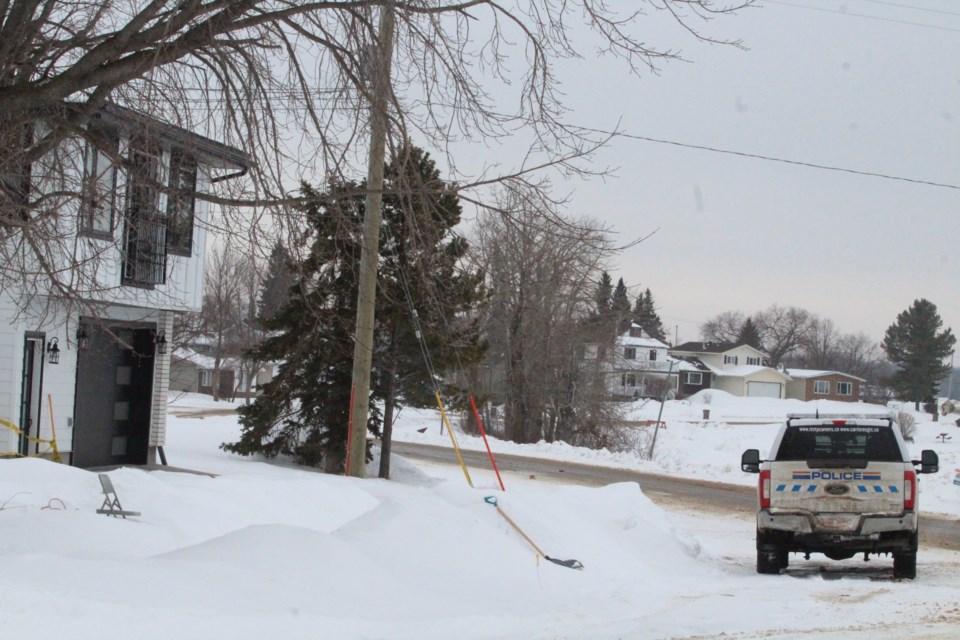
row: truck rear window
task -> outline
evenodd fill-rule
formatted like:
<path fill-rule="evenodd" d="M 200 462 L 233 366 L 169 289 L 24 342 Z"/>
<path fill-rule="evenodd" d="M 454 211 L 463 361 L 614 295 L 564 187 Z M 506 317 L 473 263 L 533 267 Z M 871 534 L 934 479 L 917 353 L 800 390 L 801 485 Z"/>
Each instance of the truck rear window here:
<path fill-rule="evenodd" d="M 850 425 L 838 426 L 834 425 L 790 426 L 785 432 L 775 458 L 779 461 L 838 460 L 858 461 L 864 463 L 869 461 L 884 462 L 903 462 L 895 436 L 889 427 Z"/>

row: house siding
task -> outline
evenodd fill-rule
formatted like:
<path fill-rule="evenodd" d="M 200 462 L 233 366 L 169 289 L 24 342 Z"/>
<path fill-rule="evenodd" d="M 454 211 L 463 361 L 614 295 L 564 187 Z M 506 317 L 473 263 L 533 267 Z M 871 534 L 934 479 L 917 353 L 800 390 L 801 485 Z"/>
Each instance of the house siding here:
<path fill-rule="evenodd" d="M 833 373 L 826 375 L 808 378 L 802 378 L 794 379 L 788 386 L 788 397 L 805 401 L 816 400 L 828 400 L 848 402 L 859 402 L 862 383 L 858 379 L 838 373 Z M 848 396 L 837 394 L 837 382 L 849 382 L 852 386 L 852 393 Z M 814 392 L 816 381 L 828 381 L 830 386 L 828 394 L 819 394 Z"/>

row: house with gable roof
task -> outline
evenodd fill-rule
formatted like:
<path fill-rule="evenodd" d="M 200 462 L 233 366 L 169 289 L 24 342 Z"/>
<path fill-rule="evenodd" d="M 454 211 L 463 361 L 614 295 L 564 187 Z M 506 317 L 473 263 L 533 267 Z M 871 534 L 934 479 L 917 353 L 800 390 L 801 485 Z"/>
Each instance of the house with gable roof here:
<path fill-rule="evenodd" d="M 688 342 L 669 349 L 670 355 L 694 366 L 698 370 L 685 372 L 684 381 L 688 383 L 684 390 L 690 389 L 688 378 L 697 379 L 695 374 L 705 375 L 709 372 L 710 388 L 715 388 L 740 397 L 761 397 L 786 398 L 786 387 L 791 378 L 780 370 L 765 365 L 767 354 L 749 345 L 724 342 Z"/>
<path fill-rule="evenodd" d="M 787 385 L 787 397 L 804 401 L 817 400 L 828 400 L 852 402 L 859 402 L 861 395 L 861 386 L 866 383 L 866 379 L 837 371 L 790 368 L 784 371 L 790 376 L 791 380 Z"/>
<path fill-rule="evenodd" d="M 585 344 L 584 359 L 590 361 L 600 360 L 599 365 L 605 380 L 605 386 L 610 395 L 619 399 L 629 399 L 647 397 L 659 397 L 663 392 L 676 393 L 679 373 L 677 361 L 669 356 L 669 345 L 644 333 L 639 325 L 633 323 L 629 329 L 619 336 L 612 348 L 612 353 L 605 353 L 599 344 Z"/>

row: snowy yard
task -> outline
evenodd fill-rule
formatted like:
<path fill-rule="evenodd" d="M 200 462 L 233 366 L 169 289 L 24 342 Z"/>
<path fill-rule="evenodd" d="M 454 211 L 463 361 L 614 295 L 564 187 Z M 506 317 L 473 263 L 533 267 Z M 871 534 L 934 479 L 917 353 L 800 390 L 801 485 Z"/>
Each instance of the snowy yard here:
<path fill-rule="evenodd" d="M 170 416 L 166 453 L 172 465 L 214 473 L 218 476 L 122 469 L 110 473 L 124 506 L 144 515 L 124 521 L 94 514 L 102 499 L 96 473 L 37 460 L 0 461 L 0 534 L 2 550 L 0 638 L 358 638 L 432 639 L 677 638 L 954 638 L 960 625 L 960 563 L 955 553 L 921 548 L 916 582 L 890 581 L 889 560 L 808 563 L 785 576 L 759 576 L 754 572 L 753 522 L 742 517 L 663 511 L 630 482 L 595 488 L 536 483 L 512 474 L 502 495 L 491 473 L 471 469 L 477 489 L 469 489 L 456 467 L 431 474 L 395 459 L 393 481 L 351 479 L 225 454 L 216 447 L 238 433 L 235 416 Z M 783 408 L 714 397 L 707 424 L 699 406 L 669 403 L 653 461 L 641 461 L 636 454 L 595 452 L 555 445 L 516 446 L 493 441 L 494 452 L 513 452 L 749 484 L 756 479 L 738 471 L 742 448 L 768 448 Z M 955 441 L 936 442 L 937 433 L 960 434 L 952 423 L 921 423 L 915 448 L 935 448 L 941 453 L 942 472 L 924 481 L 924 507 L 957 517 L 960 488 L 951 483 L 958 460 Z M 435 413 L 404 410 L 397 438 L 442 443 Z M 502 507 L 547 554 L 584 563 L 579 572 L 544 562 L 483 497 L 496 494 Z M 727 425 L 743 413 L 770 424 Z M 459 435 L 463 447 L 480 448 L 480 440 Z M 179 409 L 198 404 L 188 397 L 177 401 Z"/>

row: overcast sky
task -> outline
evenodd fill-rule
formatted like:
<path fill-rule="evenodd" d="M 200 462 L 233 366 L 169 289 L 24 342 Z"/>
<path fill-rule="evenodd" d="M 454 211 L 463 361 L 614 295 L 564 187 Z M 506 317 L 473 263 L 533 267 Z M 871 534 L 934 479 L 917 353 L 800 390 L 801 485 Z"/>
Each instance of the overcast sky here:
<path fill-rule="evenodd" d="M 618 139 L 597 160 L 618 167 L 615 178 L 563 184 L 574 193 L 568 212 L 610 222 L 624 241 L 658 230 L 652 238 L 617 257 L 613 274 L 632 287 L 650 287 L 672 340 L 677 327 L 680 341 L 699 338 L 699 324 L 727 309 L 752 313 L 774 304 L 798 306 L 833 320 L 843 332 L 864 332 L 878 341 L 897 315 L 917 298 L 926 297 L 937 305 L 945 324 L 960 332 L 960 190 L 804 167 L 630 139 Z M 704 27 L 709 34 L 742 39 L 748 50 L 697 43 L 684 34 L 650 33 L 651 43 L 679 46 L 690 63 L 669 63 L 657 74 L 631 79 L 617 63 L 592 59 L 565 68 L 572 122 L 602 129 L 620 125 L 628 134 L 938 183 L 960 184 L 960 4 L 949 0 L 846 0 L 764 0 L 757 7 Z"/>

